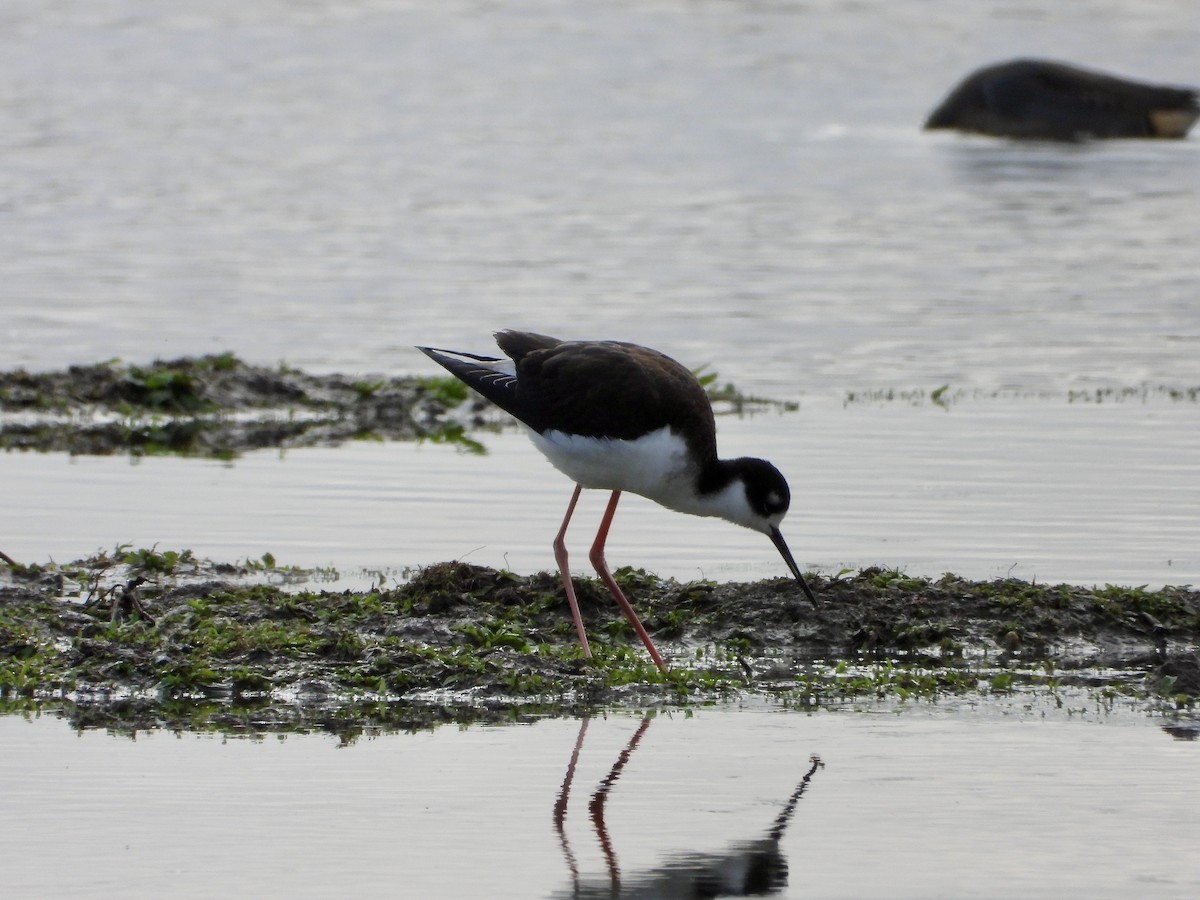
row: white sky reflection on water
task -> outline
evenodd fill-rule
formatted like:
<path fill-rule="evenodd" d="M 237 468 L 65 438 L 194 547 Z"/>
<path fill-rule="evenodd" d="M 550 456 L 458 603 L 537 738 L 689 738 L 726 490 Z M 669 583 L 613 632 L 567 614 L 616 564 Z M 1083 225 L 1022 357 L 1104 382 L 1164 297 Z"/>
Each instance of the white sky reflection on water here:
<path fill-rule="evenodd" d="M 567 796 L 563 830 L 582 885 L 609 891 L 614 863 L 626 888 L 664 881 L 663 869 L 681 854 L 722 855 L 740 842 L 762 839 L 816 754 L 824 765 L 813 773 L 778 846 L 789 872 L 781 897 L 1180 897 L 1200 890 L 1200 867 L 1194 853 L 1200 785 L 1193 776 L 1199 744 L 1175 741 L 1144 716 L 1070 699 L 1062 711 L 1048 701 L 1015 700 L 1007 707 L 910 706 L 902 717 L 885 708 L 811 714 L 746 707 L 657 715 L 639 737 L 608 793 L 602 824 L 613 854 L 606 857 L 588 803 L 637 734 L 641 717 L 617 712 L 590 720 Z M 571 719 L 365 738 L 342 750 L 327 736 L 268 737 L 259 742 L 151 732 L 132 740 L 93 731 L 74 736 L 62 722 L 0 718 L 6 762 L 0 781 L 7 808 L 21 810 L 0 823 L 6 889 L 14 896 L 329 896 L 330 892 L 431 898 L 572 896 L 572 877 L 553 819 L 581 722 Z M 70 847 L 71 865 L 48 865 L 44 848 Z"/>

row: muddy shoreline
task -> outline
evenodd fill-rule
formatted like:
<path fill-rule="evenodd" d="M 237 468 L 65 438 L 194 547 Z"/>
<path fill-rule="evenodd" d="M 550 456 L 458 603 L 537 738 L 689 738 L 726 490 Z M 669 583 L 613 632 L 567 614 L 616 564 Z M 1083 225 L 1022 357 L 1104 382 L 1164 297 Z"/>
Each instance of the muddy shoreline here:
<path fill-rule="evenodd" d="M 84 728 L 198 727 L 242 731 L 429 727 L 447 722 L 505 719 L 526 714 L 566 714 L 600 706 L 689 705 L 756 697 L 808 708 L 868 697 L 930 702 L 949 696 L 1085 690 L 1099 699 L 1125 698 L 1161 713 L 1192 710 L 1200 696 L 1200 593 L 1189 589 L 1086 588 L 1006 580 L 971 582 L 949 575 L 933 581 L 875 568 L 833 579 L 814 577 L 819 605 L 810 604 L 787 578 L 750 583 L 676 582 L 626 568 L 616 574 L 672 668 L 660 675 L 597 580 L 576 579 L 595 658 L 582 658 L 555 574 L 525 576 L 455 562 L 427 566 L 403 584 L 367 592 L 294 590 L 281 583 L 288 570 L 211 563 L 180 553 L 140 550 L 59 565 L 6 565 L 0 573 L 0 702 L 9 713 L 53 708 Z"/>
<path fill-rule="evenodd" d="M 486 404 L 450 378 L 314 375 L 283 366 L 275 368 L 249 365 L 228 354 L 154 362 L 146 366 L 106 363 L 35 374 L 21 370 L 0 373 L 0 449 L 95 455 L 164 453 L 228 458 L 257 449 L 329 445 L 355 439 L 430 440 L 470 443 L 466 430 L 483 426 Z"/>

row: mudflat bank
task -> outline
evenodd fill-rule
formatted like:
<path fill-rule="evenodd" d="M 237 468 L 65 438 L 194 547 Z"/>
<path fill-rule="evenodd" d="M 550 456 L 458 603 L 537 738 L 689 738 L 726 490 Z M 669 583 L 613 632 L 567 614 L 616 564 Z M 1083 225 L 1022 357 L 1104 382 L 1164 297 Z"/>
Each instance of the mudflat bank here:
<path fill-rule="evenodd" d="M 23 565 L 14 560 L 0 569 L 0 697 L 11 712 L 49 702 L 71 704 L 71 714 L 111 724 L 268 728 L 324 721 L 410 723 L 506 714 L 522 708 L 565 713 L 598 706 L 702 703 L 756 695 L 799 706 L 837 703 L 853 697 L 889 697 L 917 701 L 958 694 L 1086 688 L 1098 697 L 1129 697 L 1159 709 L 1189 709 L 1200 696 L 1200 592 L 1189 589 L 1089 588 L 1005 580 L 970 582 L 951 575 L 929 580 L 879 568 L 813 580 L 819 603 L 809 603 L 788 578 L 748 583 L 677 582 L 626 568 L 615 573 L 672 668 L 659 674 L 597 580 L 576 580 L 595 658 L 582 658 L 556 574 L 526 576 L 460 563 L 432 564 L 403 582 L 365 592 L 296 590 L 283 583 L 298 574 L 270 561 L 236 565 L 195 559 L 190 553 L 121 549 L 69 564 Z"/>
<path fill-rule="evenodd" d="M 486 407 L 481 399 L 471 397 L 465 386 L 450 378 L 315 375 L 286 367 L 253 366 L 227 354 L 156 362 L 143 366 L 108 362 L 40 374 L 19 370 L 0 373 L 0 448 L 104 455 L 118 453 L 145 454 L 169 453 L 225 457 L 267 447 L 308 446 L 365 438 L 404 440 L 424 439 L 467 442 L 466 428 L 483 424 L 471 417 Z M 447 420 L 446 411 L 461 407 L 462 416 Z"/>

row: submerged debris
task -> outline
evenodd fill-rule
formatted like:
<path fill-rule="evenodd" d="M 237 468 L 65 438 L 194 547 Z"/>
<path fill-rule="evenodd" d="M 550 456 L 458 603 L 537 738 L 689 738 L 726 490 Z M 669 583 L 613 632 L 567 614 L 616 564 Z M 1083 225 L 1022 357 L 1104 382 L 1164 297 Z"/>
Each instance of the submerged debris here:
<path fill-rule="evenodd" d="M 1016 59 L 983 67 L 962 80 L 927 119 L 925 129 L 947 129 L 1020 139 L 1075 141 L 1091 138 L 1183 138 L 1200 117 L 1200 93 L 1190 87 L 1152 84 L 1045 59 Z"/>
<path fill-rule="evenodd" d="M 995 693 L 1030 687 L 1052 692 L 1069 685 L 1140 699 L 1163 708 L 1190 708 L 1200 697 L 1200 593 L 1189 588 L 1088 588 L 1005 580 L 970 582 L 949 574 L 932 580 L 874 568 L 834 579 L 815 579 L 820 603 L 814 607 L 784 578 L 751 583 L 676 582 L 627 568 L 616 572 L 672 666 L 665 676 L 647 658 L 597 581 L 579 579 L 579 599 L 588 628 L 596 634 L 593 659 L 582 658 L 556 576 L 544 572 L 527 577 L 458 562 L 423 568 L 405 583 L 366 592 L 290 591 L 280 584 L 252 583 L 258 567 L 210 563 L 182 553 L 120 550 L 68 565 L 10 566 L 0 580 L 0 698 L 9 710 L 61 702 L 89 721 L 169 724 L 178 720 L 234 728 L 308 727 L 309 717 L 335 718 L 345 726 L 381 721 L 455 720 L 471 708 L 486 716 L 533 708 L 564 713 L 595 706 L 697 703 L 753 695 L 815 706 L 856 697 L 927 699 L 966 692 Z M 84 602 L 84 595 L 116 598 L 108 604 Z M 146 615 L 130 614 L 133 595 Z"/>

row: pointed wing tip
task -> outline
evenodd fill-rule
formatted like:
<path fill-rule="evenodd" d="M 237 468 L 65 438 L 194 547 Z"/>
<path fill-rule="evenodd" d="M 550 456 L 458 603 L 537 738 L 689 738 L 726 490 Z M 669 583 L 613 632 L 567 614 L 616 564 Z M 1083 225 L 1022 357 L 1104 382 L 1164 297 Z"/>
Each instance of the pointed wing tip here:
<path fill-rule="evenodd" d="M 419 345 L 413 345 L 417 349 L 439 362 L 446 360 L 461 362 L 468 360 L 485 363 L 493 363 L 500 362 L 500 358 L 466 352 Z"/>

